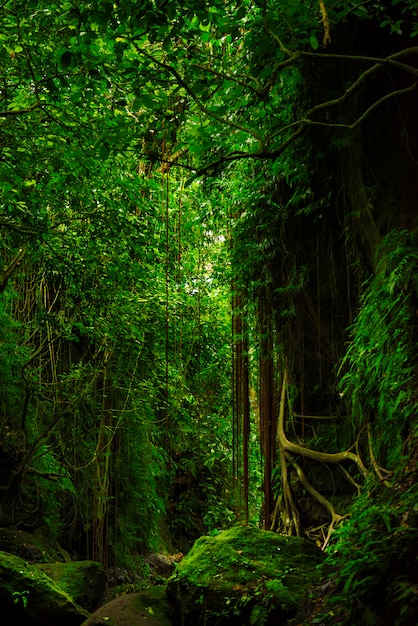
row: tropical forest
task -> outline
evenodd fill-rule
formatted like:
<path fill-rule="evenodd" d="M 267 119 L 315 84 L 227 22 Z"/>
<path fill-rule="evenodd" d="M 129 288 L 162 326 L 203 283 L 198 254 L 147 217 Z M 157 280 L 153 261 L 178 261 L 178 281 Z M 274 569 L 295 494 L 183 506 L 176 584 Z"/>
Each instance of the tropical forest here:
<path fill-rule="evenodd" d="M 0 603 L 3 623 L 15 626 L 411 626 L 418 622 L 418 6 L 414 0 L 1 0 L 0 27 Z"/>

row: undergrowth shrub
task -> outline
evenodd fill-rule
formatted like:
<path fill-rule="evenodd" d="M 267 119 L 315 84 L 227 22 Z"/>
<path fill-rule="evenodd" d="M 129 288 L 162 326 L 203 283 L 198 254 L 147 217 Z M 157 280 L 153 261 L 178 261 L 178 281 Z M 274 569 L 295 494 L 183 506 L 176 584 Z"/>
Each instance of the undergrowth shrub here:
<path fill-rule="evenodd" d="M 325 601 L 324 610 L 313 623 L 366 626 L 375 625 L 407 626 L 418 621 L 417 567 L 418 551 L 418 491 L 416 463 L 417 453 L 417 433 L 416 356 L 418 293 L 418 243 L 414 234 L 406 231 L 392 231 L 383 241 L 378 253 L 378 261 L 375 274 L 368 282 L 361 303 L 361 308 L 351 329 L 352 339 L 342 365 L 341 390 L 350 409 L 353 425 L 357 432 L 369 432 L 368 444 L 361 449 L 369 468 L 374 470 L 351 507 L 349 516 L 335 530 L 327 550 L 325 569 L 332 572 L 329 581 L 331 592 Z"/>
<path fill-rule="evenodd" d="M 418 555 L 418 483 L 404 490 L 399 482 L 390 487 L 370 486 L 354 503 L 350 512 L 350 517 L 336 529 L 326 554 L 325 568 L 332 570 L 333 592 L 326 601 L 328 620 L 323 616 L 324 624 L 391 624 L 399 626 L 415 623 L 418 612 L 418 600 L 416 592 L 416 563 Z"/>
<path fill-rule="evenodd" d="M 346 371 L 341 380 L 340 387 L 351 409 L 353 423 L 358 428 L 368 425 L 372 434 L 372 448 L 377 461 L 391 469 L 395 469 L 403 452 L 403 444 L 411 430 L 416 432 L 417 425 L 416 382 L 416 357 L 418 282 L 418 247 L 413 235 L 405 231 L 391 233 L 384 239 L 380 251 L 380 258 L 375 275 L 369 282 L 361 302 L 361 308 L 351 330 L 352 339 L 341 368 Z"/>

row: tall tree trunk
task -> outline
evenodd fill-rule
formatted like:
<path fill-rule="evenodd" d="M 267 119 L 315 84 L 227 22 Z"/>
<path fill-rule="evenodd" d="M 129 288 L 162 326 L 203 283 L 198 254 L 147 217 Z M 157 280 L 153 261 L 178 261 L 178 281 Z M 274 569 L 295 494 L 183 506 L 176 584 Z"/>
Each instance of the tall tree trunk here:
<path fill-rule="evenodd" d="M 260 433 L 261 448 L 264 462 L 263 492 L 264 496 L 264 518 L 263 525 L 265 529 L 270 529 L 270 521 L 273 510 L 272 472 L 276 454 L 276 424 L 277 420 L 276 413 L 275 385 L 274 383 L 275 373 L 273 353 L 273 316 L 272 295 L 269 289 L 265 288 L 262 293 L 259 302 L 260 346 Z"/>

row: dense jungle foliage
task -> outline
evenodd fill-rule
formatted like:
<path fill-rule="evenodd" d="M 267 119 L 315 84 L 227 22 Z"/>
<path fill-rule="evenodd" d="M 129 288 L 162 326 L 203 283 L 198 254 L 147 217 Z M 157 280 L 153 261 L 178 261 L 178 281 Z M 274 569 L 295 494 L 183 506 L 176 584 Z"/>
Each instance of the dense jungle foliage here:
<path fill-rule="evenodd" d="M 244 519 L 283 534 L 306 536 L 325 551 L 330 594 L 317 609 L 319 623 L 409 624 L 417 615 L 417 499 L 418 179 L 418 5 L 410 0 L 348 2 L 259 0 L 165 1 L 4 0 L 0 20 L 0 525 L 33 530 L 71 553 L 102 562 L 108 571 L 120 566 L 134 571 L 146 552 L 187 551 L 196 538 Z"/>

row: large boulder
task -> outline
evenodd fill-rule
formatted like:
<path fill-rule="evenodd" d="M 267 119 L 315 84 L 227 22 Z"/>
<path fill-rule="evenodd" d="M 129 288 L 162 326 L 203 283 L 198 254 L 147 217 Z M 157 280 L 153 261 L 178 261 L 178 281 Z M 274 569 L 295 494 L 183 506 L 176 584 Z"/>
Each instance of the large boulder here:
<path fill-rule="evenodd" d="M 94 561 L 75 561 L 64 563 L 50 563 L 38 564 L 37 567 L 53 580 L 79 605 L 90 612 L 94 611 L 102 602 L 106 588 L 106 575 L 102 564 Z"/>
<path fill-rule="evenodd" d="M 160 585 L 156 585 L 143 590 L 137 593 L 124 594 L 117 597 L 102 606 L 94 613 L 90 617 L 82 626 L 172 626 L 171 611 L 167 603 L 165 592 L 165 586 Z"/>
<path fill-rule="evenodd" d="M 22 624 L 29 626 L 78 626 L 89 616 L 88 612 L 78 606 L 70 596 L 65 592 L 50 578 L 36 566 L 29 564 L 18 556 L 0 552 L 0 600 L 2 621 L 6 624 Z"/>
<path fill-rule="evenodd" d="M 260 623 L 283 624 L 294 616 L 306 598 L 311 588 L 318 584 L 318 566 L 322 558 L 322 553 L 315 545 L 305 539 L 297 537 L 286 537 L 250 526 L 237 525 L 214 536 L 199 538 L 191 550 L 177 566 L 175 574 L 168 581 L 167 596 L 181 625 L 232 625 L 243 626 Z"/>

